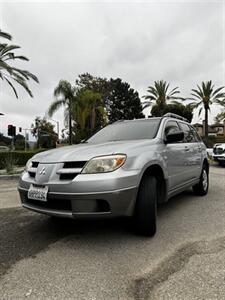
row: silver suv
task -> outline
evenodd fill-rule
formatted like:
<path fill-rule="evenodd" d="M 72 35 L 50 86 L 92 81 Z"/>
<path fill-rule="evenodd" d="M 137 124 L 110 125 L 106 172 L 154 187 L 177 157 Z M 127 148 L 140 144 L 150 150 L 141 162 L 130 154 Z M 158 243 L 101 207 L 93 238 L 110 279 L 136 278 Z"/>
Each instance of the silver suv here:
<path fill-rule="evenodd" d="M 206 148 L 194 128 L 183 118 L 173 114 L 166 114 L 165 117 L 134 120 L 119 121 L 102 129 L 85 142 L 78 145 L 64 147 L 36 154 L 27 164 L 25 170 L 20 178 L 18 187 L 23 207 L 30 209 L 37 212 L 59 217 L 70 217 L 79 218 L 129 216 L 133 218 L 136 228 L 140 234 L 152 236 L 156 233 L 157 204 L 166 201 L 171 197 L 192 186 L 195 194 L 200 195 L 206 195 L 208 190 L 208 179 L 209 167 Z"/>

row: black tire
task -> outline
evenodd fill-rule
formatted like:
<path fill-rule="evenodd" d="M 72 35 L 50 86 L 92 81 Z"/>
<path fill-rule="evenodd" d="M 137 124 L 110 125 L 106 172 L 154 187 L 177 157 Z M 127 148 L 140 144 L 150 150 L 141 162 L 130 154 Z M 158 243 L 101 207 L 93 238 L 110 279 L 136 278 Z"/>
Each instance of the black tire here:
<path fill-rule="evenodd" d="M 142 180 L 139 189 L 137 197 L 134 218 L 135 230 L 136 228 L 137 233 L 146 236 L 154 236 L 156 232 L 157 209 L 157 181 L 155 177 L 151 176 L 145 176 Z"/>
<path fill-rule="evenodd" d="M 207 194 L 208 192 L 209 183 L 209 179 L 208 168 L 206 164 L 204 164 L 202 170 L 199 183 L 193 186 L 193 191 L 195 195 L 203 196 Z M 207 178 L 207 186 L 205 181 Z"/>

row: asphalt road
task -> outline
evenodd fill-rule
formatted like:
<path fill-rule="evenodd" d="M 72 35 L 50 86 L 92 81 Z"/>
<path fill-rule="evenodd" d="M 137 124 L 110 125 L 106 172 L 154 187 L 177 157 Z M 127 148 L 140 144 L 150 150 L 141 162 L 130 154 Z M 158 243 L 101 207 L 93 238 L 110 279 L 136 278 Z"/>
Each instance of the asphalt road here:
<path fill-rule="evenodd" d="M 158 231 L 156 236 L 151 239 L 137 236 L 131 231 L 127 220 L 121 219 L 106 221 L 84 221 L 62 220 L 55 222 L 51 218 L 30 212 L 20 207 L 15 181 L 0 181 L 0 299 L 172 299 L 225 299 L 225 168 L 212 167 L 210 173 L 210 187 L 209 194 L 205 197 L 195 197 L 190 190 L 172 199 L 167 203 L 159 207 L 158 214 Z"/>

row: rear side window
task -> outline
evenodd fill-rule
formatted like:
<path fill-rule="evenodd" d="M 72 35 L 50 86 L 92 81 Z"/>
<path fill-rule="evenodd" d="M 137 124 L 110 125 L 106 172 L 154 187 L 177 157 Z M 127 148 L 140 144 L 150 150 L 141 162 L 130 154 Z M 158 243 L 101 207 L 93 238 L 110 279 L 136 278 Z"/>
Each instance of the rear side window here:
<path fill-rule="evenodd" d="M 202 141 L 200 137 L 195 129 L 195 127 L 194 129 L 191 125 L 190 127 L 191 131 L 193 134 L 195 138 L 196 143 L 197 142 L 201 142 Z"/>
<path fill-rule="evenodd" d="M 196 138 L 193 132 L 193 130 L 191 130 L 191 128 L 188 124 L 179 122 L 179 125 L 181 129 L 184 133 L 184 140 L 182 140 L 186 143 L 191 143 L 196 142 Z"/>
<path fill-rule="evenodd" d="M 180 131 L 179 127 L 177 123 L 178 122 L 173 121 L 169 121 L 166 123 L 165 130 L 165 135 L 170 134 L 168 133 L 173 133 L 179 131 Z"/>

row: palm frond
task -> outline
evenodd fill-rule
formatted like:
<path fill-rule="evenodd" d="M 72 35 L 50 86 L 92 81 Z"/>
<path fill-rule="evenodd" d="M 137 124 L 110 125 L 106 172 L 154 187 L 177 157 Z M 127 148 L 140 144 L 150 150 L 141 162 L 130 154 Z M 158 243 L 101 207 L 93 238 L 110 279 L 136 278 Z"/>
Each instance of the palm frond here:
<path fill-rule="evenodd" d="M 0 37 L 10 40 L 12 39 L 12 37 L 9 33 L 3 32 L 0 28 Z"/>
<path fill-rule="evenodd" d="M 30 96 L 31 97 L 33 98 L 33 95 L 27 84 L 25 80 L 20 78 L 17 76 L 18 77 L 12 76 L 11 77 L 11 78 L 24 88 Z"/>
<path fill-rule="evenodd" d="M 2 55 L 8 52 L 13 50 L 18 49 L 21 47 L 17 45 L 9 45 L 5 46 L 2 50 L 1 48 L 1 55 Z"/>
<path fill-rule="evenodd" d="M 11 69 L 19 73 L 28 80 L 29 80 L 29 78 L 33 79 L 35 82 L 39 83 L 39 81 L 37 77 L 33 74 L 30 72 L 26 70 L 21 70 L 17 68 L 13 68 Z"/>
<path fill-rule="evenodd" d="M 224 89 L 223 85 L 222 87 L 217 88 L 212 94 L 212 97 L 219 93 L 222 89 Z"/>
<path fill-rule="evenodd" d="M 14 53 L 10 53 L 12 52 L 5 54 L 2 56 L 4 59 L 4 61 L 11 60 L 11 59 L 15 60 L 17 59 L 26 61 L 30 61 L 29 60 L 27 57 L 20 55 L 16 56 L 18 55 L 14 55 Z"/>
<path fill-rule="evenodd" d="M 13 90 L 16 97 L 17 99 L 18 97 L 18 95 L 16 90 L 12 83 L 11 83 L 6 77 L 4 78 L 6 81 L 10 86 Z"/>
<path fill-rule="evenodd" d="M 198 116 L 200 116 L 203 108 L 201 107 L 199 110 Z"/>
<path fill-rule="evenodd" d="M 48 110 L 48 114 L 51 118 L 52 116 L 60 107 L 64 105 L 64 101 L 62 100 L 56 100 L 52 102 Z"/>

